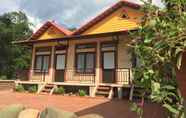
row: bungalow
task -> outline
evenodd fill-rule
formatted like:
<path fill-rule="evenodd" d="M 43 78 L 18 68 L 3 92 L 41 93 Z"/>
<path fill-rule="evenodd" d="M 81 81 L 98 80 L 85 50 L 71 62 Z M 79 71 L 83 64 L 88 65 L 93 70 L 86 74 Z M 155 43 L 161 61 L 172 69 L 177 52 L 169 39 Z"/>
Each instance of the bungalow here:
<path fill-rule="evenodd" d="M 115 94 L 121 97 L 122 92 L 123 88 L 130 86 L 132 79 L 132 66 L 131 55 L 129 52 L 130 48 L 128 45 L 130 39 L 127 32 L 135 30 L 138 28 L 140 20 L 144 14 L 140 10 L 140 5 L 123 0 L 118 2 L 90 21 L 84 25 L 73 32 L 70 31 L 61 26 L 57 25 L 54 21 L 48 21 L 28 39 L 23 41 L 18 42 L 21 44 L 27 45 L 32 47 L 32 58 L 31 67 L 29 73 L 29 81 L 17 81 L 18 83 L 27 84 L 32 83 L 36 83 L 40 86 L 38 92 L 40 92 L 46 89 L 51 87 L 49 92 L 52 93 L 54 86 L 71 86 L 88 87 L 90 96 L 96 96 L 94 95 L 99 94 L 108 95 L 109 99 Z M 115 93 L 114 90 L 118 91 Z"/>

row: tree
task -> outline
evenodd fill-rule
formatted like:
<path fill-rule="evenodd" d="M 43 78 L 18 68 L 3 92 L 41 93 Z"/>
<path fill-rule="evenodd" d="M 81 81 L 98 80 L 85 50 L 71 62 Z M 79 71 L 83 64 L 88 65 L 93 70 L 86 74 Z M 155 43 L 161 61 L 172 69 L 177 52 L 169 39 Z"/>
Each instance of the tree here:
<path fill-rule="evenodd" d="M 143 98 L 148 93 L 150 93 L 149 97 L 152 101 L 162 105 L 162 107 L 166 108 L 169 113 L 169 116 L 179 118 L 184 117 L 183 106 L 183 100 L 179 92 L 176 80 L 176 70 L 180 68 L 181 64 L 182 55 L 185 50 L 186 46 L 186 0 L 162 0 L 165 6 L 162 8 L 157 7 L 152 4 L 150 0 L 146 2 L 145 1 L 142 10 L 145 13 L 141 23 L 141 27 L 135 33 L 131 33 L 132 38 L 134 39 L 132 44 L 136 57 L 139 61 L 140 64 L 134 68 L 134 83 L 138 86 L 145 88 L 142 95 Z"/>
<path fill-rule="evenodd" d="M 32 31 L 30 28 L 30 24 L 26 15 L 22 12 L 9 12 L 11 13 L 6 13 L 1 16 L 0 17 L 0 69 L 0 76 L 5 76 L 9 79 L 11 79 L 15 77 L 16 70 L 28 68 L 28 67 L 30 60 L 30 54 L 32 54 L 28 52 L 31 51 L 27 48 L 18 46 L 19 45 L 13 45 L 12 43 L 13 41 L 22 40 L 29 37 L 32 33 Z"/>

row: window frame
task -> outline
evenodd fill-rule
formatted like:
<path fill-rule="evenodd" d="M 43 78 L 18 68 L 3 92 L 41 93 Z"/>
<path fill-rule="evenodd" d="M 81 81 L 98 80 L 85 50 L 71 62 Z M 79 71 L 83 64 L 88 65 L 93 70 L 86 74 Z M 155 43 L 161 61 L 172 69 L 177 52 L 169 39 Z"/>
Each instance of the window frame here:
<path fill-rule="evenodd" d="M 76 73 L 81 74 L 95 74 L 96 60 L 96 53 L 94 52 L 76 52 L 75 61 L 76 59 L 75 63 L 75 67 Z M 86 68 L 87 62 L 87 55 L 89 54 L 93 54 L 93 71 L 91 72 L 87 72 L 87 66 Z M 82 54 L 84 55 L 84 61 L 83 64 L 84 62 L 83 72 L 80 72 L 78 68 L 78 55 L 79 55 Z"/>
<path fill-rule="evenodd" d="M 67 57 L 66 53 L 63 53 L 59 54 L 55 54 L 55 70 L 65 70 L 66 68 L 67 61 Z M 64 56 L 65 58 L 64 62 L 65 61 L 64 69 L 57 69 L 57 57 L 60 56 Z"/>
<path fill-rule="evenodd" d="M 43 66 L 44 68 L 44 57 L 48 57 L 49 59 L 48 63 L 48 67 L 46 71 L 45 72 L 45 73 L 49 73 L 50 64 L 51 58 L 50 60 L 51 56 L 48 54 L 46 55 L 35 55 L 34 68 L 34 73 L 43 73 L 44 71 Z M 37 61 L 37 57 L 41 57 L 41 69 L 37 69 L 36 67 Z"/>
<path fill-rule="evenodd" d="M 95 49 L 96 47 L 96 43 L 87 43 L 85 44 L 80 44 L 76 45 L 76 49 Z"/>

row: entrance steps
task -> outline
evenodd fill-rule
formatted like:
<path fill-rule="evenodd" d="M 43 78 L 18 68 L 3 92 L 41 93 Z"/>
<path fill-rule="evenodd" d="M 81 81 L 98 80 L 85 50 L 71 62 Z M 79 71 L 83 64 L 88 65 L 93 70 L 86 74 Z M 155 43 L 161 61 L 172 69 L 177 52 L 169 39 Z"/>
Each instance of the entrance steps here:
<path fill-rule="evenodd" d="M 37 93 L 40 94 L 47 94 L 52 95 L 54 91 L 54 90 L 56 87 L 56 85 L 52 84 L 45 84 L 43 85 L 39 88 Z"/>
<path fill-rule="evenodd" d="M 113 87 L 109 86 L 106 86 L 100 85 L 95 88 L 96 89 L 95 92 L 95 96 L 102 97 L 109 97 L 107 98 L 112 99 L 113 95 Z"/>

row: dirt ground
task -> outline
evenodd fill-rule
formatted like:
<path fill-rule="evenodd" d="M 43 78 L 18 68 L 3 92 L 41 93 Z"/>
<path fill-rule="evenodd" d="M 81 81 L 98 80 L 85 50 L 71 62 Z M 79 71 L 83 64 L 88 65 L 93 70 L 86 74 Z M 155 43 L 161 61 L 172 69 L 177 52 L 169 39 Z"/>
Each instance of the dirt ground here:
<path fill-rule="evenodd" d="M 96 113 L 103 116 L 105 118 L 136 118 L 138 117 L 134 113 L 130 111 L 129 105 L 129 101 L 127 100 L 120 100 L 114 99 L 116 100 L 111 100 L 104 98 L 97 98 L 83 97 L 69 96 L 51 95 L 53 96 L 47 95 L 30 94 L 26 93 L 17 93 L 10 91 L 0 91 L 0 108 L 4 107 L 11 104 L 22 104 L 26 106 L 26 107 L 40 109 L 38 110 L 43 110 L 45 107 L 50 106 L 65 110 L 65 111 L 69 111 L 74 112 L 79 116 L 91 113 Z M 148 103 L 149 104 L 145 104 L 145 108 L 144 117 L 147 118 L 164 118 L 163 115 L 163 110 L 158 106 L 157 105 Z"/>

